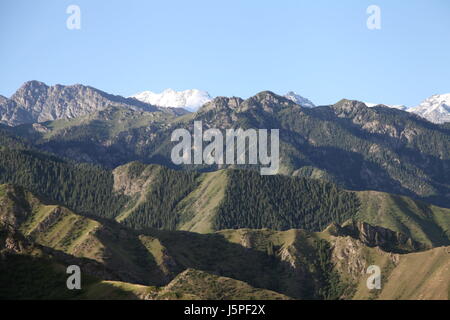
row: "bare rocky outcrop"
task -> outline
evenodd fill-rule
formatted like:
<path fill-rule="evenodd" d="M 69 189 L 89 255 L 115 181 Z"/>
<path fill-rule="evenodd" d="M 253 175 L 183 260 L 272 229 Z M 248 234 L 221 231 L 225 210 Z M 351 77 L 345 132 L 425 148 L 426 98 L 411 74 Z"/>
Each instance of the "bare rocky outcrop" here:
<path fill-rule="evenodd" d="M 13 126 L 26 123 L 42 122 L 51 120 L 75 118 L 88 115 L 111 106 L 130 108 L 134 110 L 153 112 L 157 111 L 177 115 L 186 113 L 186 111 L 178 108 L 160 108 L 138 100 L 133 98 L 127 98 L 120 96 L 107 93 L 89 86 L 78 84 L 66 86 L 57 84 L 53 86 L 49 86 L 42 82 L 36 81 L 30 81 L 23 84 L 9 99 L 5 97 L 0 97 L 0 122 Z"/>
<path fill-rule="evenodd" d="M 26 196 L 26 192 L 23 188 L 7 184 L 8 185 L 1 186 L 6 196 L 0 198 L 0 223 L 8 224 L 14 227 L 18 227 L 26 218 L 30 211 L 30 207 L 29 207 L 27 202 L 24 200 Z"/>
<path fill-rule="evenodd" d="M 411 252 L 428 249 L 426 245 L 413 240 L 403 233 L 393 231 L 389 229 L 378 226 L 374 226 L 362 221 L 349 220 L 341 226 L 336 224 L 331 227 L 335 236 L 350 236 L 355 239 L 359 240 L 363 244 L 370 247 L 379 247 L 388 252 L 395 252 L 402 253 Z"/>
<path fill-rule="evenodd" d="M 353 278 L 357 278 L 363 274 L 368 265 L 368 261 L 363 252 L 364 246 L 361 241 L 354 239 L 350 237 L 339 237 L 335 239 L 332 251 L 332 260 L 338 270 L 343 270 L 347 274 L 351 275 Z"/>
<path fill-rule="evenodd" d="M 150 166 L 143 165 L 138 169 L 135 170 L 137 171 L 133 176 L 130 172 L 134 166 L 139 166 L 142 164 L 135 162 L 129 164 L 118 167 L 113 170 L 114 184 L 114 191 L 129 196 L 133 196 L 142 192 L 151 184 L 153 175 L 158 168 L 156 166 L 148 165 Z"/>

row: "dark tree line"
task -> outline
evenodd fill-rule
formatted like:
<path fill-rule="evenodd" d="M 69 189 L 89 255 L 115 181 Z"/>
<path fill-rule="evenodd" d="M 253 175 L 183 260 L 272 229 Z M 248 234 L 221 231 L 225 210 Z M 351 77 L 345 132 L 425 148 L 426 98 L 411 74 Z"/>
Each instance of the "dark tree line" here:
<path fill-rule="evenodd" d="M 113 218 L 119 214 L 128 197 L 113 192 L 113 186 L 114 180 L 111 172 L 88 164 L 79 164 L 68 162 L 47 154 L 29 150 L 11 149 L 2 145 L 0 149 L 0 183 L 10 183 L 21 186 L 51 202 L 56 202 L 62 204 L 79 213 L 94 215 L 107 218 Z"/>
<path fill-rule="evenodd" d="M 180 218 L 176 208 L 177 204 L 189 194 L 197 185 L 197 178 L 199 173 L 192 171 L 175 171 L 165 167 L 161 167 L 149 188 L 145 201 L 136 208 L 131 215 L 122 222 L 135 229 L 152 228 L 171 230 L 176 230 Z M 136 167 L 130 172 L 131 176 L 137 174 L 133 171 L 140 170 Z"/>
<path fill-rule="evenodd" d="M 253 229 L 267 228 L 279 230 L 285 230 L 293 228 L 300 228 L 313 231 L 321 231 L 332 222 L 342 222 L 356 215 L 359 206 L 359 202 L 355 194 L 341 190 L 331 183 L 323 182 L 302 178 L 297 178 L 282 176 L 260 176 L 257 172 L 238 170 L 230 170 L 229 175 L 229 185 L 226 191 L 225 198 L 219 209 L 214 223 L 216 229 L 255 228 Z"/>

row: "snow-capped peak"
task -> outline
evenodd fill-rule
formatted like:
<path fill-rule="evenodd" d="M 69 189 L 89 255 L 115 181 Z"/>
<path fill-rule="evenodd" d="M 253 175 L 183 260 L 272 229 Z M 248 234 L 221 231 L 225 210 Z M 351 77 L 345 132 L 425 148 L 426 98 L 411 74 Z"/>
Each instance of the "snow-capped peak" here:
<path fill-rule="evenodd" d="M 193 89 L 181 91 L 177 91 L 170 89 L 166 89 L 160 93 L 155 93 L 151 91 L 146 91 L 133 95 L 132 97 L 144 102 L 154 105 L 162 107 L 171 107 L 184 108 L 191 111 L 195 111 L 199 108 L 204 104 L 212 100 L 212 97 L 208 93 L 208 92 L 196 89 Z"/>
<path fill-rule="evenodd" d="M 316 107 L 315 106 L 309 99 L 303 97 L 292 91 L 290 91 L 284 95 L 284 97 L 303 107 L 312 108 Z"/>
<path fill-rule="evenodd" d="M 424 100 L 422 103 L 415 107 L 409 109 L 408 111 L 415 113 L 430 121 L 435 123 L 439 123 L 450 122 L 450 93 L 448 94 L 442 94 L 434 95 Z"/>

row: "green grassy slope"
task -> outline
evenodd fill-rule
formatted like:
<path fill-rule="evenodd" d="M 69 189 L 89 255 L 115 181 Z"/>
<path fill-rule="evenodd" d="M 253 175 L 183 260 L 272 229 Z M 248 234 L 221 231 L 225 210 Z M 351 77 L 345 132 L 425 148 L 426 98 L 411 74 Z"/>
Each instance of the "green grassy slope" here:
<path fill-rule="evenodd" d="M 380 226 L 403 233 L 417 241 L 433 246 L 450 245 L 450 209 L 442 208 L 403 196 L 371 191 L 366 192 L 357 192 L 361 204 L 358 214 L 358 219 L 374 225 Z"/>
<path fill-rule="evenodd" d="M 226 169 L 208 173 L 176 171 L 157 165 L 146 165 L 135 161 L 111 171 L 85 164 L 77 164 L 60 159 L 52 155 L 35 151 L 14 136 L 1 132 L 0 163 L 0 183 L 11 183 L 25 187 L 48 201 L 66 206 L 79 213 L 106 218 L 113 218 L 136 229 L 149 227 L 173 230 L 178 229 L 205 233 L 226 228 L 269 228 L 281 230 L 292 228 L 302 228 L 312 231 L 320 231 L 332 222 L 340 223 L 350 218 L 355 218 L 400 232 L 428 245 L 449 245 L 449 209 L 440 208 L 402 196 L 389 195 L 377 192 L 348 192 L 331 183 L 298 177 L 275 176 L 263 177 L 252 171 Z M 118 110 L 110 114 L 105 110 L 104 118 L 116 117 Z"/>
<path fill-rule="evenodd" d="M 252 171 L 226 169 L 208 173 L 202 173 L 192 176 L 185 172 L 179 172 L 153 165 L 146 165 L 135 162 L 114 169 L 115 190 L 133 199 L 123 211 L 117 220 L 137 229 L 148 227 L 183 230 L 204 233 L 225 229 L 254 228 L 269 228 L 277 230 L 300 228 L 312 231 L 320 231 L 333 222 L 341 223 L 348 219 L 355 219 L 403 233 L 415 240 L 430 246 L 450 245 L 450 209 L 442 208 L 404 196 L 400 196 L 372 191 L 351 192 L 340 189 L 331 183 L 298 177 L 277 176 L 273 177 L 263 177 Z M 163 212 L 154 205 L 162 201 L 171 202 L 170 207 Z M 164 189 L 157 185 L 163 181 Z M 145 207 L 146 202 L 153 205 Z M 170 225 L 164 220 L 169 219 Z"/>
<path fill-rule="evenodd" d="M 171 298 L 182 299 L 220 300 L 287 300 L 291 298 L 273 291 L 262 289 L 258 289 L 251 286 L 244 282 L 229 278 L 215 275 L 193 269 L 188 269 L 181 273 L 165 287 L 159 290 L 156 298 L 161 299 Z"/>
<path fill-rule="evenodd" d="M 177 127 L 192 130 L 194 121 L 202 121 L 205 127 L 225 130 L 231 128 L 280 129 L 280 173 L 335 181 L 345 188 L 353 190 L 376 190 L 415 197 L 440 206 L 450 207 L 449 190 L 450 132 L 446 126 L 433 124 L 410 113 L 381 107 L 369 108 L 359 101 L 342 100 L 334 105 L 315 108 L 303 108 L 289 100 L 266 90 L 248 99 L 218 97 L 196 112 L 182 117 L 170 117 L 165 115 L 142 113 L 122 108 L 111 108 L 85 118 L 14 128 L 9 131 L 27 138 L 40 148 L 82 162 L 90 162 L 113 168 L 135 160 L 172 166 L 170 153 L 174 143 L 170 141 L 171 134 Z M 217 166 L 207 168 L 216 170 Z"/>
<path fill-rule="evenodd" d="M 425 252 L 413 253 L 401 257 L 397 266 L 390 274 L 382 291 L 379 295 L 378 299 L 418 299 L 422 300 L 435 299 L 447 300 L 450 299 L 450 247 L 440 247 Z"/>
<path fill-rule="evenodd" d="M 15 127 L 14 132 L 19 135 L 25 136 L 38 144 L 42 143 L 47 140 L 57 139 L 75 141 L 80 141 L 89 136 L 96 139 L 110 139 L 122 132 L 154 124 L 170 123 L 176 117 L 168 113 L 139 111 L 117 106 L 111 106 L 105 109 L 97 111 L 92 114 L 76 118 L 68 119 L 62 119 L 44 122 L 36 126 L 29 124 L 22 125 Z"/>
<path fill-rule="evenodd" d="M 180 223 L 178 229 L 194 232 L 204 233 L 213 232 L 214 230 L 214 223 L 218 209 L 223 200 L 228 183 L 228 176 L 226 170 L 216 171 L 217 172 L 206 173 L 202 175 L 199 185 L 186 197 L 177 205 L 177 210 L 180 215 Z"/>
<path fill-rule="evenodd" d="M 116 277 L 104 265 L 86 258 L 79 258 L 38 244 L 27 238 L 3 219 L 0 224 L 0 300 L 43 299 L 84 299 L 89 297 L 97 299 L 105 296 L 109 299 L 138 299 L 137 292 L 132 292 L 110 285 L 111 281 L 104 281 L 99 278 L 105 278 Z M 78 265 L 81 269 L 81 290 L 68 290 L 66 283 L 68 276 L 66 270 L 69 265 Z M 95 289 L 102 286 L 101 294 Z"/>
<path fill-rule="evenodd" d="M 359 192 L 354 193 L 342 190 L 331 183 L 298 177 L 275 176 L 263 177 L 252 171 L 234 170 L 229 169 L 208 173 L 199 173 L 190 171 L 176 171 L 156 165 L 146 165 L 136 162 L 119 167 L 112 171 L 84 164 L 76 164 L 59 159 L 51 155 L 29 150 L 14 139 L 5 138 L 10 146 L 17 143 L 23 147 L 0 147 L 0 183 L 12 183 L 26 187 L 34 193 L 54 203 L 58 203 L 80 213 L 107 218 L 114 218 L 128 226 L 138 229 L 149 227 L 173 230 L 178 229 L 205 233 L 226 228 L 269 228 L 281 230 L 292 228 L 302 228 L 312 231 L 320 231 L 332 222 L 340 223 L 351 217 L 407 234 L 417 241 L 432 245 L 449 245 L 449 209 L 440 208 L 402 196 L 386 195 L 381 193 Z"/>
<path fill-rule="evenodd" d="M 271 176 L 262 177 L 254 171 L 234 170 L 229 169 L 210 173 L 199 173 L 173 170 L 153 165 L 144 165 L 136 162 L 114 169 L 115 188 L 125 196 L 129 195 L 132 189 L 135 196 L 116 220 L 136 229 L 140 229 L 148 227 L 173 230 L 177 229 L 202 232 L 233 228 L 269 228 L 281 230 L 292 228 L 302 228 L 313 231 L 321 230 L 333 221 L 341 223 L 357 214 L 358 200 L 354 194 L 340 189 L 330 183 L 297 177 Z"/>
<path fill-rule="evenodd" d="M 407 254 L 395 254 L 368 246 L 356 238 L 333 232 L 329 228 L 320 234 L 299 230 L 278 231 L 266 229 L 254 230 L 250 229 L 226 230 L 210 234 L 201 234 L 182 231 L 168 231 L 149 229 L 138 232 L 124 227 L 118 223 L 92 219 L 78 215 L 63 207 L 46 204 L 25 190 L 9 185 L 3 185 L 0 189 L 0 227 L 21 236 L 15 238 L 3 230 L 0 236 L 1 251 L 4 274 L 1 287 L 10 289 L 1 292 L 5 298 L 57 298 L 176 299 L 200 298 L 211 299 L 251 299 L 255 298 L 282 299 L 289 297 L 298 299 L 375 298 L 407 298 L 414 299 L 426 294 L 428 298 L 442 297 L 449 280 L 445 258 L 442 253 L 434 258 L 434 250 Z M 66 292 L 63 274 L 64 267 L 69 264 L 80 264 L 87 274 L 84 290 L 75 296 Z M 386 274 L 385 290 L 376 294 L 364 289 L 365 269 L 371 264 L 378 264 Z M 406 269 L 414 264 L 414 268 L 420 265 L 423 277 L 415 279 Z M 404 284 L 405 290 L 401 292 L 389 289 L 390 281 Z M 39 291 L 40 277 L 44 280 L 50 277 L 55 280 L 48 283 L 47 289 Z M 25 245 L 24 233 L 36 246 Z M 26 282 L 17 279 L 23 273 L 27 273 Z M 423 292 L 429 288 L 436 288 L 436 294 Z M 382 231 L 375 239 L 380 240 L 385 235 Z M 21 293 L 14 291 L 16 280 Z M 83 232 L 77 232 L 77 223 Z M 35 269 L 28 270 L 28 265 Z"/>

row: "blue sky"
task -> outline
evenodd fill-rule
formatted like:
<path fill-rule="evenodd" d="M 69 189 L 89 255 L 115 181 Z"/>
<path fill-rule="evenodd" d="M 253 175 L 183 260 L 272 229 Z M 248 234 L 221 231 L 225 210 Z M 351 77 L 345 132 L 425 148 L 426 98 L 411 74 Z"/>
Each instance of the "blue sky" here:
<path fill-rule="evenodd" d="M 143 90 L 160 91 L 169 87 L 178 90 L 196 88 L 209 91 L 213 95 L 249 97 L 264 89 L 279 93 L 294 90 L 318 104 L 331 104 L 344 97 L 377 103 L 415 105 L 432 94 L 450 92 L 450 0 L 369 0 L 260 1 L 242 0 L 144 1 L 130 0 L 122 1 L 76 0 L 64 1 L 40 0 L 36 1 L 14 0 L 0 0 L 0 94 L 9 96 L 26 80 L 38 80 L 51 84 L 69 84 L 80 83 L 93 86 L 111 93 L 127 96 Z M 66 29 L 66 9 L 72 3 L 81 8 L 81 30 Z M 369 30 L 366 26 L 367 6 L 377 4 L 381 10 L 381 30 Z"/>

